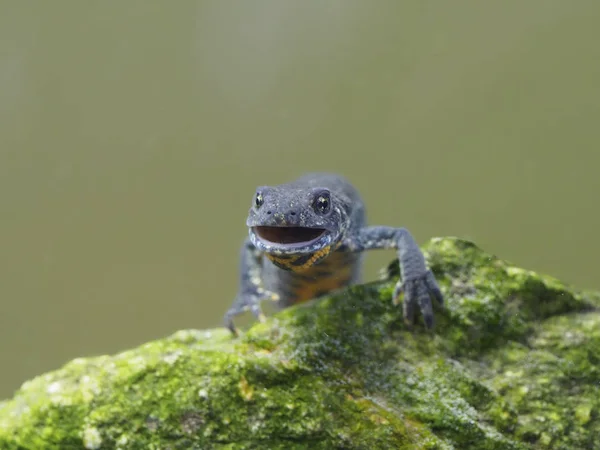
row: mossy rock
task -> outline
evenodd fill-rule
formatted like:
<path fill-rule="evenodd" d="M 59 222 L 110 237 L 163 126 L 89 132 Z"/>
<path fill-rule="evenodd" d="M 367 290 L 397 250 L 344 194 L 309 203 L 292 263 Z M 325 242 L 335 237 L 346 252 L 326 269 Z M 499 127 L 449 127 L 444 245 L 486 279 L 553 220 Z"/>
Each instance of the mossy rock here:
<path fill-rule="evenodd" d="M 433 449 L 598 449 L 600 433 L 600 295 L 574 290 L 552 278 L 514 267 L 461 239 L 434 239 L 424 247 L 430 264 L 447 299 L 446 309 L 436 308 L 436 328 L 429 333 L 419 323 L 408 330 L 402 319 L 401 309 L 392 305 L 391 296 L 398 263 L 391 263 L 384 280 L 352 288 L 301 306 L 286 309 L 234 340 L 224 329 L 202 331 L 188 330 L 117 355 L 75 360 L 55 371 L 26 382 L 13 398 L 0 404 L 0 448 L 7 450 L 72 449 Z"/>

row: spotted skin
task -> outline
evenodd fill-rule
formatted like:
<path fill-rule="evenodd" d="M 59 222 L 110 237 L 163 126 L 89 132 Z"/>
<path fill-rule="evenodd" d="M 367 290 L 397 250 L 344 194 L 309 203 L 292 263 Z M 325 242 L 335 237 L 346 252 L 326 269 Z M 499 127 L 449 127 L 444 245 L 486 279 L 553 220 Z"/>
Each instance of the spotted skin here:
<path fill-rule="evenodd" d="M 246 222 L 250 233 L 241 250 L 239 291 L 231 307 L 225 315 L 225 325 L 235 334 L 239 333 L 233 322 L 234 317 L 248 310 L 261 322 L 265 319 L 260 307 L 260 302 L 267 299 L 275 301 L 279 307 L 283 308 L 315 298 L 335 290 L 360 282 L 363 251 L 375 249 L 396 249 L 399 259 L 401 279 L 394 288 L 393 302 L 398 305 L 400 295 L 404 294 L 403 313 L 407 323 L 413 323 L 417 307 L 421 311 L 427 328 L 433 327 L 432 298 L 443 306 L 443 296 L 431 271 L 427 268 L 423 254 L 409 231 L 405 229 L 382 226 L 367 226 L 365 208 L 358 191 L 344 178 L 335 174 L 311 173 L 284 185 L 259 187 L 253 197 L 253 203 Z"/>
<path fill-rule="evenodd" d="M 264 286 L 269 291 L 280 293 L 279 307 L 285 307 L 310 300 L 337 289 L 359 282 L 359 264 L 360 254 L 352 253 L 334 252 L 318 264 L 312 266 L 301 272 L 284 271 L 273 265 L 264 265 Z"/>

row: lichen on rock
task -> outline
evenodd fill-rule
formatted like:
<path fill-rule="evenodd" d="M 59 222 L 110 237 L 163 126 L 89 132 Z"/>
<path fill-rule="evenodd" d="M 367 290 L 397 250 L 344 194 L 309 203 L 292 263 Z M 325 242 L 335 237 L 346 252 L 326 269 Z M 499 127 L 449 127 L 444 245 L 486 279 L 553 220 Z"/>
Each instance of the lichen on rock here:
<path fill-rule="evenodd" d="M 468 241 L 438 237 L 425 246 L 426 255 L 447 299 L 445 309 L 436 308 L 436 328 L 430 333 L 419 324 L 409 328 L 403 323 L 401 308 L 392 306 L 391 293 L 398 273 L 396 261 L 389 266 L 382 281 L 357 286 L 278 313 L 263 324 L 255 324 L 241 338 L 233 339 L 225 329 L 180 331 L 171 336 L 113 356 L 75 359 L 60 369 L 27 381 L 12 399 L 0 403 L 0 449 L 13 450 L 64 449 L 456 449 L 593 449 L 600 435 L 600 295 L 576 290 L 553 278 L 518 268 L 486 253 Z"/>

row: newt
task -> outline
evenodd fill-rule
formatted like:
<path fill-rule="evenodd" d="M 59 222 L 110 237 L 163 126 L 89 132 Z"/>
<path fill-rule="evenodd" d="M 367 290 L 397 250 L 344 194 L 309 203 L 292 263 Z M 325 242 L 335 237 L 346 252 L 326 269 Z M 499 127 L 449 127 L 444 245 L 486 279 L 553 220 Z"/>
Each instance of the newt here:
<path fill-rule="evenodd" d="M 309 173 L 291 182 L 273 186 L 261 186 L 256 189 L 246 221 L 249 234 L 242 246 L 240 258 L 239 289 L 232 305 L 225 315 L 225 324 L 235 336 L 239 333 L 233 322 L 234 317 L 248 310 L 260 321 L 266 320 L 260 305 L 263 300 L 273 300 L 282 308 L 313 299 L 335 290 L 360 282 L 363 252 L 374 249 L 396 249 L 398 256 L 401 276 L 394 289 L 392 299 L 395 306 L 403 293 L 403 317 L 408 324 L 414 323 L 416 308 L 420 309 L 426 328 L 431 329 L 433 325 L 432 298 L 443 306 L 443 295 L 431 270 L 427 268 L 424 256 L 408 229 L 385 226 L 367 226 L 365 206 L 358 192 L 346 178 L 335 174 L 323 173 Z"/>

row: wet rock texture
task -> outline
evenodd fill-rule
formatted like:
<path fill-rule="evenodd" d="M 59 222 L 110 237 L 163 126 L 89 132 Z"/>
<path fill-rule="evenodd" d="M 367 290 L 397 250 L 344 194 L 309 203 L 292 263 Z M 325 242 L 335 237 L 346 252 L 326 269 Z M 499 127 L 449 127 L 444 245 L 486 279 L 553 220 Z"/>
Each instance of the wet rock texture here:
<path fill-rule="evenodd" d="M 355 287 L 299 307 L 290 308 L 251 328 L 240 339 L 233 339 L 224 329 L 186 330 L 117 355 L 74 360 L 62 368 L 26 382 L 13 398 L 0 404 L 0 449 L 13 450 L 63 449 L 430 449 L 592 449 L 600 444 L 600 295 L 571 288 L 553 278 L 522 269 L 489 255 L 470 242 L 451 238 L 436 238 L 423 248 L 447 299 L 446 309 L 436 308 L 436 328 L 428 333 L 419 322 L 409 329 L 402 321 L 401 308 L 391 305 L 391 294 L 397 274 L 397 263 L 390 264 L 382 281 Z"/>

